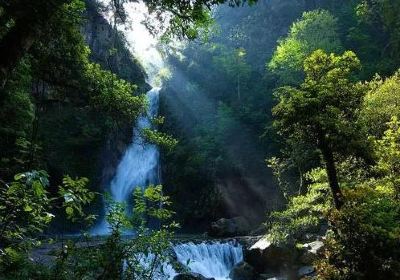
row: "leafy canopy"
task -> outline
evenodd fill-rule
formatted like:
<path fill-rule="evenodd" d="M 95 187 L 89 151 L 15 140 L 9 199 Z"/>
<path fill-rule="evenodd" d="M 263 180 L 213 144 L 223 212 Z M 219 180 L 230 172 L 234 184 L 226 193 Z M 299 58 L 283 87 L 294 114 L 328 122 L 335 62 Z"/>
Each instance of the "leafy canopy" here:
<path fill-rule="evenodd" d="M 268 69 L 275 73 L 279 76 L 281 83 L 286 84 L 300 84 L 303 74 L 303 62 L 313 51 L 320 49 L 328 53 L 332 52 L 337 53 L 342 51 L 342 45 L 339 36 L 337 19 L 327 11 L 323 10 L 313 10 L 315 11 L 304 12 L 301 18 L 292 25 L 286 38 L 282 39 L 276 49 L 271 60 L 267 65 Z"/>
<path fill-rule="evenodd" d="M 308 57 L 304 63 L 304 69 L 306 77 L 303 83 L 297 88 L 288 86 L 277 89 L 276 94 L 279 103 L 273 109 L 273 113 L 276 118 L 273 123 L 280 133 L 288 137 L 295 135 L 300 135 L 300 137 L 316 145 L 318 144 L 318 134 L 322 133 L 327 139 L 332 146 L 340 147 L 348 146 L 351 139 L 356 132 L 353 121 L 356 117 L 355 113 L 361 102 L 362 94 L 361 88 L 357 84 L 352 81 L 351 76 L 352 72 L 360 67 L 360 62 L 354 53 L 350 51 L 346 51 L 343 55 L 327 54 L 321 50 L 317 50 Z"/>

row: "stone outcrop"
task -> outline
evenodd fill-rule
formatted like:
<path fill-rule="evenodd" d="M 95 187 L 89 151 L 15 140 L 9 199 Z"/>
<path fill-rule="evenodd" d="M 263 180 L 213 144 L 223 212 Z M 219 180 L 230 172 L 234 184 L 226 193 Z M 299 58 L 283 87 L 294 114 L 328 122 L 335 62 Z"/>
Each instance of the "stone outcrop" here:
<path fill-rule="evenodd" d="M 255 273 L 254 268 L 247 263 L 245 262 L 241 262 L 235 266 L 230 273 L 229 276 L 232 280 L 251 280 L 255 279 L 256 274 Z"/>
<path fill-rule="evenodd" d="M 293 251 L 288 248 L 281 246 L 276 245 L 271 242 L 267 237 L 263 237 L 251 247 L 245 251 L 244 260 L 253 266 L 258 273 L 262 273 L 269 269 L 270 270 L 278 270 L 282 267 L 293 262 L 295 257 Z"/>
<path fill-rule="evenodd" d="M 253 267 L 255 275 L 254 278 L 247 278 L 250 280 L 254 279 L 258 280 L 277 279 L 301 279 L 304 277 L 311 277 L 315 276 L 315 268 L 312 266 L 314 261 L 318 259 L 324 247 L 324 244 L 321 238 L 309 243 L 304 244 L 302 248 L 293 248 L 277 245 L 271 242 L 268 236 L 264 236 L 252 245 L 247 247 L 244 252 L 244 260 L 248 270 Z M 237 268 L 241 268 L 239 264 Z M 242 280 L 242 278 L 238 278 L 238 280 Z"/>
<path fill-rule="evenodd" d="M 248 222 L 244 217 L 238 216 L 240 217 L 235 217 L 230 219 L 222 218 L 217 221 L 212 223 L 209 232 L 208 232 L 210 236 L 215 237 L 228 237 L 239 236 L 248 234 L 251 230 L 251 226 Z"/>
<path fill-rule="evenodd" d="M 318 257 L 321 253 L 324 247 L 324 242 L 320 241 L 317 240 L 303 245 L 303 252 L 299 258 L 299 260 L 302 264 L 311 265 L 312 263 L 318 259 Z"/>
<path fill-rule="evenodd" d="M 298 269 L 298 277 L 301 278 L 307 276 L 312 276 L 314 274 L 315 270 L 316 269 L 312 266 L 303 266 Z"/>

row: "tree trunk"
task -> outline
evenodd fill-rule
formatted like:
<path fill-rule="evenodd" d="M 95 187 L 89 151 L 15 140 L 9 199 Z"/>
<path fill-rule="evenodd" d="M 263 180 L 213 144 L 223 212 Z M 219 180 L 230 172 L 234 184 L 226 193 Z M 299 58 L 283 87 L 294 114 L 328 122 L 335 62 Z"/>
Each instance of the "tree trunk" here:
<path fill-rule="evenodd" d="M 321 150 L 323 158 L 325 162 L 325 166 L 328 177 L 329 185 L 331 189 L 334 201 L 335 207 L 339 210 L 343 206 L 344 200 L 338 181 L 337 172 L 335 163 L 332 151 L 327 142 L 325 136 L 321 134 L 319 137 L 319 149 Z"/>

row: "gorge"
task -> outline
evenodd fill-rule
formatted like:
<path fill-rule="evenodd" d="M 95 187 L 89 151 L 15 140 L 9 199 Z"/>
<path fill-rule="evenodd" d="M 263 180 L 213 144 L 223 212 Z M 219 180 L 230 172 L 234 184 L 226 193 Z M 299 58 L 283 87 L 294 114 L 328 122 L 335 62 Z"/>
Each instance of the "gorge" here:
<path fill-rule="evenodd" d="M 152 119 L 158 117 L 159 95 L 162 85 L 156 78 L 164 64 L 157 48 L 157 43 L 141 22 L 144 16 L 144 6 L 139 4 L 128 7 L 129 17 L 135 19 L 136 24 L 134 29 L 125 32 L 131 46 L 132 54 L 140 59 L 146 73 L 147 81 L 152 87 L 146 94 L 147 104 L 147 109 L 133 125 L 133 135 L 132 142 L 127 147 L 116 169 L 115 174 L 110 183 L 110 193 L 112 201 L 124 203 L 128 205 L 132 205 L 132 195 L 135 188 L 145 188 L 150 185 L 161 184 L 159 150 L 156 145 L 148 142 L 142 135 L 144 130 L 152 127 Z M 179 243 L 173 247 L 178 262 L 188 266 L 190 272 L 198 273 L 205 277 L 220 280 L 230 279 L 229 274 L 235 265 L 243 260 L 242 245 L 232 242 L 206 241 L 199 243 Z M 111 233 L 110 226 L 105 218 L 91 229 L 92 235 L 106 235 Z M 168 276 L 172 280 L 177 273 L 167 266 Z M 106 212 L 108 202 L 104 202 L 104 208 Z"/>

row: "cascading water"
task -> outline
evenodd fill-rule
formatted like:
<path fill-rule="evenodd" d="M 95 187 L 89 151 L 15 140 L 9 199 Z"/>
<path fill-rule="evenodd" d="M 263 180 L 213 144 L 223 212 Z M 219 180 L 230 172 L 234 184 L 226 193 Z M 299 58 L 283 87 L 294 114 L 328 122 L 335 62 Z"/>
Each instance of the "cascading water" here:
<path fill-rule="evenodd" d="M 140 117 L 135 125 L 133 134 L 134 136 L 131 144 L 126 151 L 117 169 L 116 175 L 111 182 L 111 193 L 114 200 L 118 202 L 128 201 L 135 187 L 144 187 L 150 184 L 154 184 L 158 183 L 158 177 L 159 151 L 155 145 L 147 143 L 142 137 L 140 133 L 142 129 L 149 128 L 151 124 L 150 118 L 156 116 L 158 109 L 158 100 L 159 88 L 153 88 L 147 93 L 147 97 L 149 105 L 146 115 Z"/>
<path fill-rule="evenodd" d="M 150 90 L 146 95 L 148 102 L 148 106 L 147 113 L 141 116 L 138 120 L 133 129 L 133 137 L 132 142 L 125 152 L 117 168 L 115 177 L 112 179 L 110 189 L 113 200 L 117 202 L 128 202 L 132 196 L 133 190 L 137 187 L 144 188 L 150 184 L 155 184 L 159 183 L 158 173 L 159 161 L 159 151 L 156 145 L 146 142 L 141 135 L 141 131 L 146 128 L 150 128 L 151 124 L 151 118 L 156 116 L 158 111 L 159 88 L 155 87 Z M 104 218 L 103 221 L 92 230 L 92 234 L 101 235 L 109 233 L 109 227 Z"/>
<path fill-rule="evenodd" d="M 207 278 L 218 280 L 230 280 L 229 275 L 234 266 L 243 260 L 243 253 L 242 246 L 236 242 L 205 242 L 197 244 L 190 242 L 172 246 L 176 256 L 176 260 L 193 273 L 197 273 Z M 174 277 L 178 274 L 174 269 L 172 264 L 164 263 L 161 268 L 156 269 L 154 272 L 153 280 L 174 280 Z M 141 264 L 147 269 L 154 259 L 154 255 L 140 255 Z"/>
<path fill-rule="evenodd" d="M 209 278 L 214 278 L 217 280 L 224 280 L 229 279 L 229 273 L 235 265 L 243 260 L 243 250 L 240 244 L 233 242 L 222 243 L 218 242 L 194 244 L 190 242 L 174 246 L 174 250 L 177 256 L 177 260 L 185 266 L 188 262 L 188 266 L 191 272 L 198 273 Z"/>

